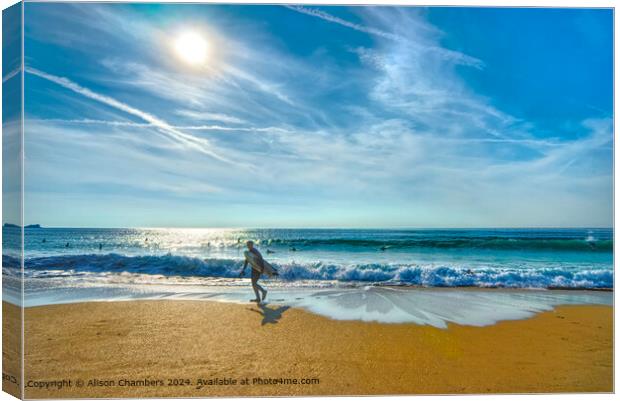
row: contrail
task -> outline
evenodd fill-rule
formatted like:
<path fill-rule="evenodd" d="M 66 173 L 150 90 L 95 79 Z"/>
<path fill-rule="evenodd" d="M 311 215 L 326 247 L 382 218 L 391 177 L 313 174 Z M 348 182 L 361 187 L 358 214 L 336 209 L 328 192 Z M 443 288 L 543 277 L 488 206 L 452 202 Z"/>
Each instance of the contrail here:
<path fill-rule="evenodd" d="M 2 78 L 2 83 L 6 82 L 7 81 L 17 75 L 21 72 L 21 66 L 15 69 Z"/>
<path fill-rule="evenodd" d="M 182 132 L 163 120 L 148 113 L 133 107 L 108 96 L 97 93 L 74 82 L 66 78 L 53 75 L 31 67 L 26 67 L 26 72 L 52 82 L 81 95 L 135 116 L 155 127 L 173 139 L 187 145 L 196 150 L 224 162 L 230 162 L 229 160 L 215 153 L 211 150 L 209 141 L 203 138 L 197 138 Z"/>
<path fill-rule="evenodd" d="M 287 8 L 297 12 L 305 14 L 322 19 L 326 21 L 338 24 L 355 30 L 386 38 L 397 41 L 407 41 L 404 37 L 388 32 L 383 31 L 378 29 L 361 25 L 339 18 L 321 10 L 301 6 L 289 5 L 283 5 Z"/>
<path fill-rule="evenodd" d="M 176 130 L 195 131 L 212 131 L 265 132 L 294 133 L 294 131 L 279 127 L 251 127 L 246 126 L 236 127 L 230 127 L 219 125 L 184 125 L 180 126 L 176 125 L 170 125 L 170 127 Z M 149 127 L 158 127 L 151 123 L 143 123 L 128 121 L 96 120 L 94 119 L 62 119 L 53 118 L 49 119 L 29 119 L 29 121 L 46 123 L 45 122 L 68 124 L 102 125 L 118 127 L 134 127 L 138 128 Z"/>

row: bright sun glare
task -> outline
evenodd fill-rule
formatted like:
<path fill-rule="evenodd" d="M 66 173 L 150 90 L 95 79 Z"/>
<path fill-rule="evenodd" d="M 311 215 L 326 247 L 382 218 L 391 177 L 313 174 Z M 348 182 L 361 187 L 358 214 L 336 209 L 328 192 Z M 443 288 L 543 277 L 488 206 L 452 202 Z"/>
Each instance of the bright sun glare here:
<path fill-rule="evenodd" d="M 195 32 L 186 32 L 178 36 L 174 44 L 174 47 L 177 54 L 182 60 L 189 64 L 194 65 L 204 64 L 207 58 L 208 49 L 208 45 L 206 41 L 202 36 Z"/>

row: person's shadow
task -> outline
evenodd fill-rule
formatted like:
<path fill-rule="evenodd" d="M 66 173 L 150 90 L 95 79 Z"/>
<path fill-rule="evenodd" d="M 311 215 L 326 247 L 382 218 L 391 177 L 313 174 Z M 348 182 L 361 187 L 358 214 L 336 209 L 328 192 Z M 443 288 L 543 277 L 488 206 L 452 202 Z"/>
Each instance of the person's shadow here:
<path fill-rule="evenodd" d="M 281 318 L 283 313 L 291 307 L 287 306 L 281 306 L 277 308 L 271 308 L 266 304 L 262 304 L 258 305 L 259 310 L 254 308 L 250 308 L 250 310 L 264 316 L 261 322 L 261 326 L 269 323 L 274 324 L 278 323 Z"/>

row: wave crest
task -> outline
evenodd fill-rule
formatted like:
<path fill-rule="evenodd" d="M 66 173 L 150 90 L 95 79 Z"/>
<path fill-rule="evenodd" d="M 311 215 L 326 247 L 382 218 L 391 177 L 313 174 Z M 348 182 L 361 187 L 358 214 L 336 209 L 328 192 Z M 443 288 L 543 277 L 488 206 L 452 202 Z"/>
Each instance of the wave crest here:
<path fill-rule="evenodd" d="M 315 263 L 272 263 L 280 273 L 279 279 L 287 281 L 310 280 L 325 280 L 351 282 L 414 285 L 432 287 L 461 287 L 465 286 L 486 287 L 531 288 L 613 288 L 613 271 L 605 269 L 578 270 L 569 268 L 553 268 L 521 269 L 501 267 L 495 268 L 466 268 L 447 266 L 423 266 L 407 264 L 356 264 L 346 265 L 317 262 Z M 71 275 L 85 272 L 106 273 L 131 273 L 168 276 L 236 278 L 244 261 L 231 259 L 203 259 L 169 254 L 158 256 L 126 256 L 115 254 L 105 255 L 72 255 L 32 258 L 25 260 L 25 269 L 26 277 L 36 278 L 49 277 L 51 272 L 63 271 Z M 16 259 L 3 254 L 3 267 L 6 274 L 20 264 Z"/>

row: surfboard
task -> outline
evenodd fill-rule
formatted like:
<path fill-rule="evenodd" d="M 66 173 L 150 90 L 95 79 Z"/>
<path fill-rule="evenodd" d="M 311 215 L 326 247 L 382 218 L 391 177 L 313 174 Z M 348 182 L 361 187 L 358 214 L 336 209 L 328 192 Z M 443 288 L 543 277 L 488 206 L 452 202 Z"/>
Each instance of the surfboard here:
<path fill-rule="evenodd" d="M 249 251 L 244 251 L 245 258 L 253 269 L 260 272 L 261 270 L 261 265 L 257 256 Z M 263 260 L 264 269 L 262 273 L 270 277 L 278 274 L 275 268 L 267 262 L 268 261 Z"/>

